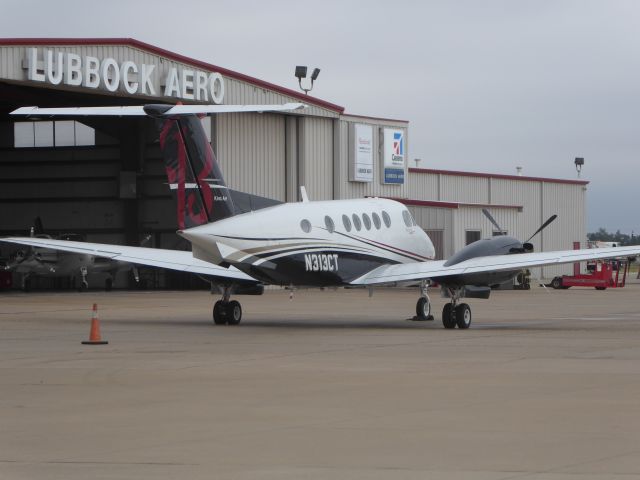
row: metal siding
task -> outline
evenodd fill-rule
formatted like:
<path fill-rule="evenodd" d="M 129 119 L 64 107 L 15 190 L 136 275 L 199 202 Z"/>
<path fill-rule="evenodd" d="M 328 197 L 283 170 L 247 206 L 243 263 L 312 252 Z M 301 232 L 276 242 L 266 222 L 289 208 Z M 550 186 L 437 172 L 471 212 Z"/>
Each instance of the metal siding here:
<path fill-rule="evenodd" d="M 442 252 L 443 258 L 447 258 L 454 253 L 453 237 L 453 219 L 454 209 L 439 208 L 415 206 L 409 206 L 407 207 L 414 217 L 418 225 L 424 230 L 434 230 L 443 231 L 442 242 Z"/>
<path fill-rule="evenodd" d="M 574 185 L 550 183 L 542 183 L 542 203 L 543 217 L 546 218 L 554 214 L 558 214 L 558 219 L 542 233 L 544 250 L 564 250 L 573 248 L 573 242 L 580 242 L 584 249 L 586 238 L 585 215 L 584 205 L 586 188 L 581 185 Z M 564 274 L 571 275 L 573 271 L 573 264 L 544 268 L 544 277 L 549 279 L 555 276 Z"/>
<path fill-rule="evenodd" d="M 441 175 L 440 194 L 440 200 L 445 201 L 480 203 L 489 203 L 488 186 L 488 179 L 484 178 L 446 175 Z"/>
<path fill-rule="evenodd" d="M 228 187 L 238 190 L 283 201 L 286 199 L 285 159 L 285 116 L 274 114 L 227 114 L 216 116 L 217 153 Z"/>
<path fill-rule="evenodd" d="M 299 133 L 299 177 L 300 185 L 304 185 L 311 200 L 329 200 L 333 198 L 333 119 L 305 117 L 299 120 L 300 124 Z"/>
<path fill-rule="evenodd" d="M 424 200 L 440 200 L 439 183 L 439 175 L 430 173 L 424 174 L 408 173 L 407 181 L 408 185 L 407 190 L 409 198 Z"/>

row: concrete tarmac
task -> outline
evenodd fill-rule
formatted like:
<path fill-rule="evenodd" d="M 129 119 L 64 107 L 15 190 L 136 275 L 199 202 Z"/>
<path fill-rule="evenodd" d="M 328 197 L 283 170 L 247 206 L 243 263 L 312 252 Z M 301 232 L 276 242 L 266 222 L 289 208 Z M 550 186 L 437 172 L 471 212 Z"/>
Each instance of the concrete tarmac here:
<path fill-rule="evenodd" d="M 261 297 L 241 297 L 245 316 L 240 326 L 214 326 L 210 319 L 213 298 L 206 292 L 10 293 L 0 295 L 0 479 L 364 479 L 640 479 L 640 283 L 602 292 L 589 289 L 512 291 L 494 292 L 490 300 L 470 300 L 474 316 L 471 330 L 443 330 L 439 313 L 445 301 L 432 291 L 436 322 L 410 322 L 418 291 L 380 290 L 370 299 L 366 291 L 302 291 L 289 300 L 288 292 L 271 291 Z M 105 346 L 80 345 L 88 337 L 92 303 L 97 301 Z"/>

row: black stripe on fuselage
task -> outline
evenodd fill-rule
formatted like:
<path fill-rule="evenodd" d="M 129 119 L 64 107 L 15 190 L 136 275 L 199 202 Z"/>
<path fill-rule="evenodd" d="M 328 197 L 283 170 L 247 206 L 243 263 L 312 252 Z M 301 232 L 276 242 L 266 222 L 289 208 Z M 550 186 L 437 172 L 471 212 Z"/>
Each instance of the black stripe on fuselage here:
<path fill-rule="evenodd" d="M 336 231 L 332 232 L 344 237 L 367 245 L 416 261 L 421 261 L 430 260 L 417 254 L 411 253 L 403 253 L 392 249 L 393 247 L 390 248 L 379 244 L 374 241 L 363 240 L 362 238 Z M 258 237 L 240 237 L 234 236 L 214 235 L 218 237 L 231 239 L 255 241 L 277 241 L 298 240 L 302 240 L 328 241 L 325 239 L 314 238 L 296 237 L 266 238 Z M 315 227 L 325 230 L 321 227 Z"/>

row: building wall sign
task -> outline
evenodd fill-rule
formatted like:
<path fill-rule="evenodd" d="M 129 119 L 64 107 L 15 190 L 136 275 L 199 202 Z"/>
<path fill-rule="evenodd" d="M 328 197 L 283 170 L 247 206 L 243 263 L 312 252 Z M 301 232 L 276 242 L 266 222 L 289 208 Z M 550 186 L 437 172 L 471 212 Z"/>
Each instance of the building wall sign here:
<path fill-rule="evenodd" d="M 224 78 L 218 73 L 185 68 L 171 67 L 161 76 L 155 64 L 138 64 L 132 61 L 126 61 L 119 63 L 113 58 L 100 59 L 92 56 L 82 56 L 68 52 L 60 52 L 53 50 L 43 50 L 39 52 L 37 48 L 28 48 L 26 58 L 23 63 L 28 80 L 56 85 L 64 85 L 119 92 L 133 95 L 162 96 L 219 104 L 224 101 Z"/>
<path fill-rule="evenodd" d="M 405 131 L 396 129 L 383 128 L 383 151 L 382 174 L 382 183 L 387 184 L 404 184 L 405 170 Z"/>
<path fill-rule="evenodd" d="M 356 182 L 372 182 L 374 169 L 373 144 L 373 128 L 371 125 L 357 124 L 352 124 L 349 139 L 349 180 Z"/>

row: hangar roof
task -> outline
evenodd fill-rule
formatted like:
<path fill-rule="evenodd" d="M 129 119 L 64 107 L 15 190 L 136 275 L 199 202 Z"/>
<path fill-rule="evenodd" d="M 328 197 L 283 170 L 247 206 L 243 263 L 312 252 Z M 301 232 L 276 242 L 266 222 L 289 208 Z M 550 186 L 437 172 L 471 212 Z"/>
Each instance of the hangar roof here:
<path fill-rule="evenodd" d="M 588 185 L 590 181 L 580 180 L 561 179 L 551 178 L 511 175 L 487 173 L 445 170 L 409 167 L 409 172 L 412 173 L 435 174 L 486 178 L 491 178 L 509 180 L 530 181 L 552 183 L 557 183 L 579 185 Z"/>

